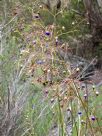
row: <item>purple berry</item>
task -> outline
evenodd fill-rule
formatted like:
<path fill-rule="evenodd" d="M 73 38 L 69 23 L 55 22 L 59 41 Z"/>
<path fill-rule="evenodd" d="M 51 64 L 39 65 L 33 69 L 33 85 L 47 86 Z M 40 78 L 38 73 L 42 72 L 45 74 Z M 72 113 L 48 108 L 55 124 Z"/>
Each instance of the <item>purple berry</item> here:
<path fill-rule="evenodd" d="M 45 93 L 48 94 L 48 90 L 45 90 Z"/>
<path fill-rule="evenodd" d="M 81 110 L 79 113 L 78 111 L 78 115 L 82 115 L 82 114 Z"/>
<path fill-rule="evenodd" d="M 45 62 L 43 60 L 39 60 L 38 59 L 37 64 L 43 64 Z"/>
<path fill-rule="evenodd" d="M 35 15 L 35 18 L 38 19 L 39 19 L 39 14 Z"/>
<path fill-rule="evenodd" d="M 91 118 L 92 121 L 95 121 L 96 118 L 93 116 Z"/>
<path fill-rule="evenodd" d="M 45 35 L 50 36 L 50 32 L 48 30 L 47 32 L 46 30 Z"/>

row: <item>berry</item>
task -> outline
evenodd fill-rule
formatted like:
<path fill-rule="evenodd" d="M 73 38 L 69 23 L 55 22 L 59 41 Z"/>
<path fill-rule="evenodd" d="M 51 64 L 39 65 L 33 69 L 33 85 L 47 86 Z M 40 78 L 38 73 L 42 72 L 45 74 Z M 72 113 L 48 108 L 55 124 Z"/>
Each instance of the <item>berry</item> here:
<path fill-rule="evenodd" d="M 37 64 L 43 64 L 45 62 L 41 60 L 39 60 L 38 59 Z"/>
<path fill-rule="evenodd" d="M 81 110 L 79 113 L 78 111 L 78 115 L 82 115 L 82 114 Z"/>
<path fill-rule="evenodd" d="M 35 18 L 38 19 L 39 19 L 39 14 L 35 15 Z"/>
<path fill-rule="evenodd" d="M 96 117 L 95 119 L 95 116 L 92 116 L 91 119 L 93 121 L 95 121 Z"/>
<path fill-rule="evenodd" d="M 48 90 L 45 90 L 45 93 L 48 94 Z"/>
<path fill-rule="evenodd" d="M 67 111 L 71 111 L 71 110 L 70 106 L 67 110 Z"/>
<path fill-rule="evenodd" d="M 50 32 L 48 30 L 47 32 L 46 30 L 45 35 L 50 36 Z"/>

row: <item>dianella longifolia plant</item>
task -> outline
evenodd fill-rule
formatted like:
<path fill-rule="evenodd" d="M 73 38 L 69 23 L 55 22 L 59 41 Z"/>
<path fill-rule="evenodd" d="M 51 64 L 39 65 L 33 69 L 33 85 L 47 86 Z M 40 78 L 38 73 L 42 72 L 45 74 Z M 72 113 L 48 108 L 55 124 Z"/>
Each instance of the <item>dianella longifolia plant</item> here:
<path fill-rule="evenodd" d="M 73 74 L 80 74 L 80 70 L 81 69 L 77 68 L 73 70 L 71 66 L 70 62 L 65 59 L 67 54 L 67 52 L 71 52 L 69 45 L 64 42 L 62 42 L 60 38 L 64 35 L 68 36 L 78 32 L 77 27 L 84 21 L 82 20 L 73 26 L 73 19 L 70 25 L 74 29 L 66 31 L 66 27 L 58 24 L 58 20 L 60 20 L 66 14 L 71 20 L 72 12 L 67 12 L 62 9 L 57 11 L 55 10 L 53 11 L 48 9 L 44 6 L 34 1 L 34 5 L 31 3 L 22 3 L 22 1 L 18 1 L 17 5 L 13 3 L 13 15 L 8 17 L 8 12 L 6 8 L 7 5 L 4 2 L 4 9 L 3 16 L 0 26 L 0 136 L 52 136 L 56 133 L 56 136 L 95 136 L 101 136 L 102 132 L 101 131 L 102 124 L 101 119 L 102 118 L 101 111 L 101 93 L 96 90 L 95 86 L 89 89 L 86 82 L 84 85 L 79 81 L 77 79 L 73 78 Z M 42 15 L 46 13 L 48 16 L 48 20 L 44 20 Z M 60 51 L 65 52 L 65 58 L 60 57 Z M 49 18 L 53 22 L 49 25 Z"/>

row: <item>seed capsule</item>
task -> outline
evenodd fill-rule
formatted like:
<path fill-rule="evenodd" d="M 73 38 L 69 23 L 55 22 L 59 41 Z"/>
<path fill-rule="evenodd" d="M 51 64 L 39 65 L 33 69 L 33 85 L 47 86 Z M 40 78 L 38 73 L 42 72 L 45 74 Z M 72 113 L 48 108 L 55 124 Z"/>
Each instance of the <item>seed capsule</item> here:
<path fill-rule="evenodd" d="M 79 113 L 78 111 L 78 115 L 82 115 L 82 114 L 81 110 Z"/>
<path fill-rule="evenodd" d="M 31 42 L 34 44 L 36 44 L 36 41 L 34 40 Z"/>
<path fill-rule="evenodd" d="M 72 22 L 72 25 L 76 24 L 74 23 L 76 22 Z"/>
<path fill-rule="evenodd" d="M 39 19 L 39 14 L 36 14 L 35 17 L 37 19 Z"/>
<path fill-rule="evenodd" d="M 81 120 L 81 124 L 85 125 L 83 124 L 87 123 L 83 120 Z"/>
<path fill-rule="evenodd" d="M 81 70 L 78 68 L 75 70 L 78 72 Z"/>
<path fill-rule="evenodd" d="M 71 107 L 70 107 L 66 109 L 68 110 L 66 111 L 71 111 Z"/>
<path fill-rule="evenodd" d="M 85 87 L 85 85 L 82 85 L 81 88 L 84 89 Z"/>
<path fill-rule="evenodd" d="M 39 8 L 43 8 L 42 4 L 41 6 L 40 4 Z"/>
<path fill-rule="evenodd" d="M 62 30 L 65 30 L 65 28 L 66 27 L 62 26 Z"/>
<path fill-rule="evenodd" d="M 51 101 L 52 104 L 54 101 L 53 97 L 50 101 Z"/>
<path fill-rule="evenodd" d="M 95 89 L 95 85 L 92 86 L 93 90 Z"/>
<path fill-rule="evenodd" d="M 60 106 L 62 109 L 64 105 L 61 103 Z"/>
<path fill-rule="evenodd" d="M 84 94 L 84 98 L 86 99 L 87 98 L 87 94 Z"/>
<path fill-rule="evenodd" d="M 99 94 L 98 90 L 97 92 L 96 90 L 96 96 L 100 95 Z"/>
<path fill-rule="evenodd" d="M 58 45 L 58 40 L 56 38 L 56 45 Z"/>
<path fill-rule="evenodd" d="M 63 71 L 64 75 L 66 72 L 67 71 Z"/>

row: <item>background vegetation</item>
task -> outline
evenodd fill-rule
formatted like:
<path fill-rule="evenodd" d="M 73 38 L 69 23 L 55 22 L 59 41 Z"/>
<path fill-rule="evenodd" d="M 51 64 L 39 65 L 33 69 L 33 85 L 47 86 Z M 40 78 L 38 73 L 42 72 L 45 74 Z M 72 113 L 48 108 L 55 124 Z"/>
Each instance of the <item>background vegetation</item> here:
<path fill-rule="evenodd" d="M 102 52 L 102 33 L 101 6 L 100 1 L 92 1 L 88 2 L 87 0 L 79 1 L 81 0 L 69 0 L 68 3 L 64 4 L 64 0 L 61 0 L 61 5 L 55 1 L 51 2 L 38 0 L 1 0 L 0 3 L 0 136 L 85 136 L 102 136 L 102 116 L 101 112 L 102 106 L 102 88 L 101 84 L 102 80 L 96 84 L 92 79 L 90 84 L 87 78 L 94 71 L 87 70 L 94 61 L 97 55 L 97 62 L 96 66 L 101 72 Z M 82 80 L 84 75 L 84 83 Z"/>

